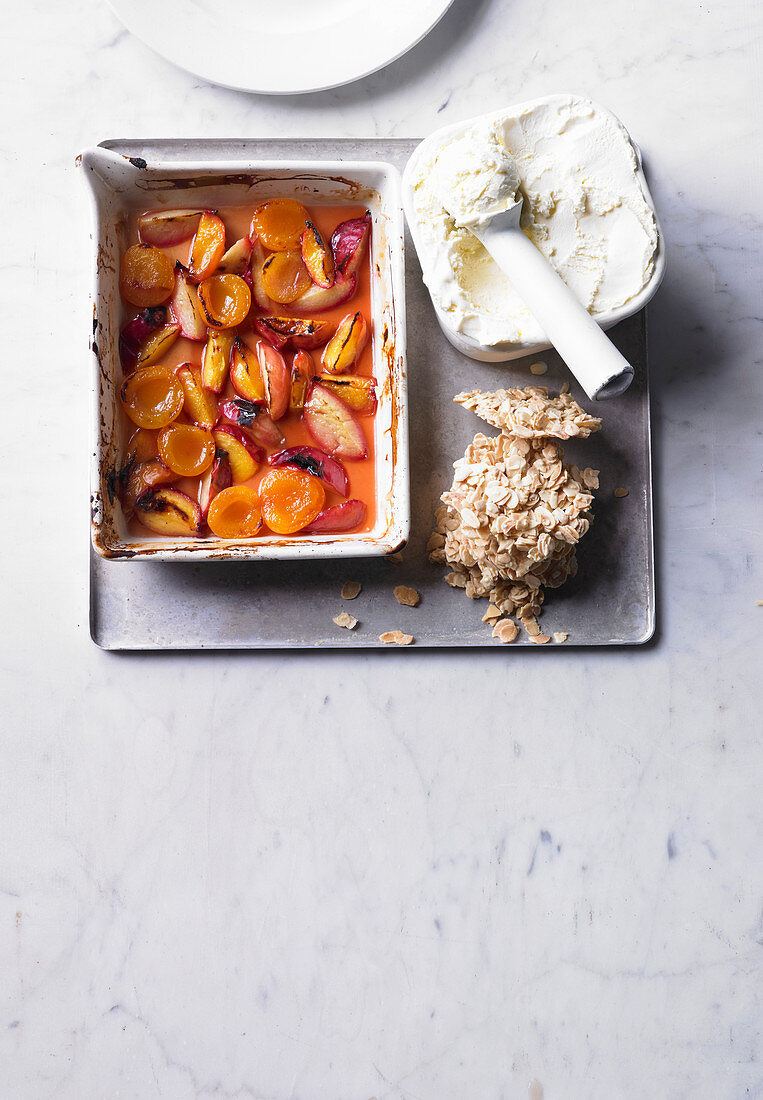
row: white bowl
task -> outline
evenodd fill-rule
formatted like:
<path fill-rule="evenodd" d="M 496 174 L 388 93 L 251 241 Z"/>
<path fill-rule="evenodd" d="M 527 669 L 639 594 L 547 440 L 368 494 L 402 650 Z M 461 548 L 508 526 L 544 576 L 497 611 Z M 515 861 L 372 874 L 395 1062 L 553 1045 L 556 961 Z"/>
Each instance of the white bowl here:
<path fill-rule="evenodd" d="M 432 302 L 438 322 L 447 339 L 458 351 L 475 360 L 486 362 L 503 362 L 546 351 L 552 346 L 548 343 L 509 342 L 484 345 L 453 328 L 449 317 L 432 297 Z M 657 250 L 651 277 L 641 291 L 620 308 L 592 315 L 600 327 L 606 330 L 642 309 L 652 297 L 663 279 L 665 268 L 665 250 L 663 238 L 653 201 L 644 175 L 640 150 L 628 135 L 636 157 L 638 178 L 646 200 L 654 215 L 658 238 Z M 440 129 L 429 136 L 414 150 L 403 172 L 403 202 L 405 213 L 426 279 L 427 256 L 421 239 L 420 228 L 413 197 L 415 180 L 421 160 L 426 157 L 447 138 L 462 132 L 465 126 L 479 120 L 470 119 Z M 559 96 L 548 96 L 505 108 L 506 112 L 518 112 L 530 106 L 556 100 Z M 620 120 L 597 104 L 597 109 L 612 116 L 621 127 Z M 498 110 L 481 117 L 486 119 L 495 118 Z"/>
<path fill-rule="evenodd" d="M 210 143 L 211 159 L 204 157 L 204 142 L 153 142 L 140 146 L 143 156 L 135 156 L 136 142 L 106 142 L 83 153 L 80 160 L 90 191 L 94 213 L 93 368 L 93 443 L 91 477 L 91 530 L 93 547 L 103 558 L 164 561 L 249 560 L 377 556 L 398 550 L 408 538 L 410 522 L 405 344 L 404 243 L 399 172 L 386 162 L 310 162 L 242 160 L 241 143 L 230 141 L 230 159 L 220 159 L 220 142 Z M 372 213 L 373 225 L 371 240 L 373 361 L 379 404 L 372 422 L 375 442 L 376 522 L 371 532 L 327 535 L 263 536 L 254 540 L 167 538 L 134 535 L 129 531 L 113 488 L 124 445 L 125 421 L 118 407 L 118 392 L 123 378 L 118 352 L 121 307 L 118 286 L 120 256 L 126 244 L 124 228 L 129 212 L 167 204 L 215 207 L 252 205 L 274 196 L 293 197 L 309 204 L 365 204 Z"/>

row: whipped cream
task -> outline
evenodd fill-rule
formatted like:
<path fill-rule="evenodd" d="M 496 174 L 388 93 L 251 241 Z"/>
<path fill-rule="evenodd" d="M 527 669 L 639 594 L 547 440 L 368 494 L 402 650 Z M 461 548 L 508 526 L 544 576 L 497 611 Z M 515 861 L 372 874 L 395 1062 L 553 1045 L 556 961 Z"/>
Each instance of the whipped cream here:
<path fill-rule="evenodd" d="M 413 228 L 425 281 L 446 326 L 486 347 L 548 343 L 545 333 L 522 301 L 520 287 L 514 287 L 466 225 L 514 202 L 513 193 L 523 200 L 522 228 L 589 311 L 601 321 L 636 297 L 652 278 L 658 246 L 656 218 L 642 189 L 635 152 L 626 130 L 610 112 L 586 98 L 560 94 L 475 119 L 427 139 L 412 170 L 412 199 L 417 225 Z"/>
<path fill-rule="evenodd" d="M 482 121 L 470 127 L 440 148 L 434 160 L 430 186 L 444 208 L 459 226 L 478 226 L 492 215 L 513 207 L 518 200 L 520 180 L 517 168 L 507 149 L 500 131 L 492 122 Z"/>

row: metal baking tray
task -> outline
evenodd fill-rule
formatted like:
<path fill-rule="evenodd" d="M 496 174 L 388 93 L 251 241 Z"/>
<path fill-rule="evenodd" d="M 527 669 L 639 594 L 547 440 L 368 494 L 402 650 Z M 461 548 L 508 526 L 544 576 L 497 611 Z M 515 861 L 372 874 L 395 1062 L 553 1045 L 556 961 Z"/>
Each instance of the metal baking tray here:
<path fill-rule="evenodd" d="M 567 380 L 575 397 L 587 408 L 590 404 L 554 352 L 495 365 L 467 360 L 448 343 L 437 322 L 410 238 L 406 233 L 406 279 L 412 523 L 410 540 L 398 559 L 357 559 L 246 563 L 191 563 L 104 561 L 91 552 L 90 635 L 99 646 L 112 650 L 214 649 L 380 648 L 380 633 L 397 629 L 413 635 L 417 647 L 500 647 L 507 651 L 531 644 L 522 631 L 514 644 L 502 647 L 481 619 L 488 602 L 469 598 L 444 583 L 445 568 L 429 563 L 426 547 L 439 497 L 452 481 L 452 465 L 478 430 L 493 431 L 474 415 L 452 404 L 454 394 L 465 388 L 490 388 L 541 383 L 554 392 Z M 650 426 L 645 310 L 610 330 L 610 336 L 635 368 L 635 381 L 624 396 L 597 405 L 595 411 L 604 418 L 603 430 L 586 441 L 564 443 L 567 458 L 602 471 L 594 506 L 595 522 L 578 549 L 579 573 L 558 590 L 548 590 L 540 621 L 544 632 L 568 631 L 566 646 L 637 645 L 649 641 L 654 631 L 655 613 Z M 226 141 L 123 142 L 125 155 L 148 160 L 158 150 L 163 158 L 195 156 L 200 162 L 238 155 L 243 159 L 380 159 L 403 168 L 418 141 L 405 139 L 239 140 Z M 398 605 L 392 589 L 402 583 L 418 589 L 422 600 L 415 609 Z M 364 588 L 356 600 L 343 602 L 339 593 L 346 580 L 358 580 Z M 354 631 L 337 627 L 331 619 L 344 608 L 360 621 Z M 549 369 L 541 379 L 529 372 L 529 364 L 541 357 Z M 616 487 L 627 488 L 628 497 L 615 498 Z M 556 647 L 533 646 L 539 653 Z"/>

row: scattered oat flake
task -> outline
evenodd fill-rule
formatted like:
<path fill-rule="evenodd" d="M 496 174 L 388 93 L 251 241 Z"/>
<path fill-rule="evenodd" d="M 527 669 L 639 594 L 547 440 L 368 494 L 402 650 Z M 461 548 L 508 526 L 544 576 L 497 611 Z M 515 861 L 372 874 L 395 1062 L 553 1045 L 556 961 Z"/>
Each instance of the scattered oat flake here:
<path fill-rule="evenodd" d="M 755 602 L 757 606 L 763 606 L 763 600 L 759 600 Z"/>
<path fill-rule="evenodd" d="M 343 611 L 332 619 L 337 626 L 350 630 L 354 629 L 358 624 L 358 620 L 345 611 Z"/>
<path fill-rule="evenodd" d="M 626 498 L 629 494 L 629 490 L 623 487 L 619 487 L 614 490 L 614 496 L 617 498 Z"/>
<path fill-rule="evenodd" d="M 565 381 L 560 389 L 560 395 L 568 394 L 569 390 L 569 383 Z"/>
<path fill-rule="evenodd" d="M 362 590 L 362 586 L 360 582 L 354 581 L 347 581 L 343 586 L 341 592 L 341 598 L 347 600 L 351 600 L 356 598 Z"/>
<path fill-rule="evenodd" d="M 483 616 L 482 621 L 488 623 L 497 619 L 501 618 L 502 614 L 503 614 L 499 608 L 492 604 L 490 604 Z"/>
<path fill-rule="evenodd" d="M 414 640 L 413 636 L 398 630 L 383 632 L 379 637 L 380 641 L 385 644 L 395 644 L 405 646 L 412 644 Z"/>
<path fill-rule="evenodd" d="M 547 635 L 540 634 L 530 637 L 530 641 L 536 644 L 548 644 L 551 640 L 551 636 Z"/>
<path fill-rule="evenodd" d="M 395 598 L 399 604 L 406 606 L 414 607 L 419 604 L 421 597 L 418 591 L 411 587 L 403 585 L 399 585 L 394 588 L 393 593 Z"/>
<path fill-rule="evenodd" d="M 545 362 L 540 361 L 531 364 L 529 369 L 532 374 L 540 376 L 546 373 L 548 368 Z"/>
<path fill-rule="evenodd" d="M 569 635 L 568 632 L 554 632 L 553 636 L 554 642 L 559 643 L 565 643 Z"/>
<path fill-rule="evenodd" d="M 492 634 L 493 637 L 498 639 L 501 643 L 509 643 L 514 641 L 518 633 L 518 628 L 514 622 L 510 619 L 506 619 L 495 623 Z"/>

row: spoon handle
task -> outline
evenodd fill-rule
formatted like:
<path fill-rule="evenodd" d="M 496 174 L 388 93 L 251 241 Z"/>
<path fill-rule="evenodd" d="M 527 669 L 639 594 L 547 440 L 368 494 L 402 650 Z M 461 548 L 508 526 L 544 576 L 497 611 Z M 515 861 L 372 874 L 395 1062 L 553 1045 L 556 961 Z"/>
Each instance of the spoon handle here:
<path fill-rule="evenodd" d="M 549 340 L 580 383 L 590 399 L 601 399 L 619 395 L 627 389 L 633 378 L 633 368 L 612 343 L 539 250 L 519 228 L 485 229 L 477 233 L 485 247 L 511 281 L 533 315 L 545 331 Z"/>

